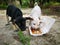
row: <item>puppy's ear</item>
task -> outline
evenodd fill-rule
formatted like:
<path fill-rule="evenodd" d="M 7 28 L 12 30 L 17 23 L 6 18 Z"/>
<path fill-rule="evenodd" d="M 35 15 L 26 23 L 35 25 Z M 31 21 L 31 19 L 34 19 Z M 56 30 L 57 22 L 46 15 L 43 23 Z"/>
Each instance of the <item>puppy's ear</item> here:
<path fill-rule="evenodd" d="M 34 20 L 34 19 L 30 17 L 30 20 Z"/>
<path fill-rule="evenodd" d="M 28 20 L 33 20 L 33 18 L 29 17 L 25 17 L 27 21 Z"/>

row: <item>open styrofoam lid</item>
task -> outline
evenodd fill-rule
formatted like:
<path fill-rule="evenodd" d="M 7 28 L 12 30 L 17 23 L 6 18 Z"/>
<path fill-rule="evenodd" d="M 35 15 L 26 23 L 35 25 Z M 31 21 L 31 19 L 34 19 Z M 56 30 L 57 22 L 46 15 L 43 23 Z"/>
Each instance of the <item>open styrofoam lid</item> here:
<path fill-rule="evenodd" d="M 29 28 L 30 34 L 34 36 L 40 36 L 49 32 L 51 28 L 55 21 L 55 19 L 48 16 L 41 16 L 41 20 L 42 22 L 40 26 L 41 32 L 43 33 L 39 34 L 33 34 L 31 31 L 30 25 Z"/>

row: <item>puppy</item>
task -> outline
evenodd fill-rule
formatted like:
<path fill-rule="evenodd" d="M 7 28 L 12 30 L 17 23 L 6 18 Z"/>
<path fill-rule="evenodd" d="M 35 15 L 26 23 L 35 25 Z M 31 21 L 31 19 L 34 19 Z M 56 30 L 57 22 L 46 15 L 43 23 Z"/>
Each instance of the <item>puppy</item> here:
<path fill-rule="evenodd" d="M 11 19 L 10 21 L 13 22 L 11 23 L 15 25 L 16 24 L 22 31 L 26 30 L 26 20 L 32 20 L 32 18 L 28 17 L 23 18 L 23 15 L 21 10 L 13 5 L 9 5 L 7 8 L 6 13 L 7 19 L 9 24 L 9 20 L 8 16 L 12 18 Z"/>
<path fill-rule="evenodd" d="M 41 17 L 40 19 L 41 13 L 41 9 L 37 4 L 32 10 L 31 15 L 30 13 L 30 17 L 34 20 L 32 20 L 30 26 L 35 29 L 39 29 L 40 27 L 41 20 L 40 22 Z"/>

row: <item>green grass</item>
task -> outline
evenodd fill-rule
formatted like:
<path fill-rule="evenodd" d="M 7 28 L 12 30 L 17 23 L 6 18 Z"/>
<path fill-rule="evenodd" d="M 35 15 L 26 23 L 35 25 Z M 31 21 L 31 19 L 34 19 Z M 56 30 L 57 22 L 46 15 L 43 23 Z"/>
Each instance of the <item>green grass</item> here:
<path fill-rule="evenodd" d="M 0 9 L 6 9 L 7 7 L 7 5 L 1 4 L 0 5 Z"/>
<path fill-rule="evenodd" d="M 21 30 L 18 32 L 18 34 L 19 38 L 22 44 L 25 45 L 30 45 L 30 39 L 32 39 L 28 36 L 24 36 L 24 35 Z"/>

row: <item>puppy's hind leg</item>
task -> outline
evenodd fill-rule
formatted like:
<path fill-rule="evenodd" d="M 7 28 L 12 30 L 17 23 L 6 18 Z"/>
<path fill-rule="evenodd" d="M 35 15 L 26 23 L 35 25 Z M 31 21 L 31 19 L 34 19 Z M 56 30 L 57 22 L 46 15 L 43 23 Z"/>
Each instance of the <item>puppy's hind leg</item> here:
<path fill-rule="evenodd" d="M 6 26 L 10 24 L 9 21 L 9 16 L 7 15 L 6 14 L 7 22 Z"/>

